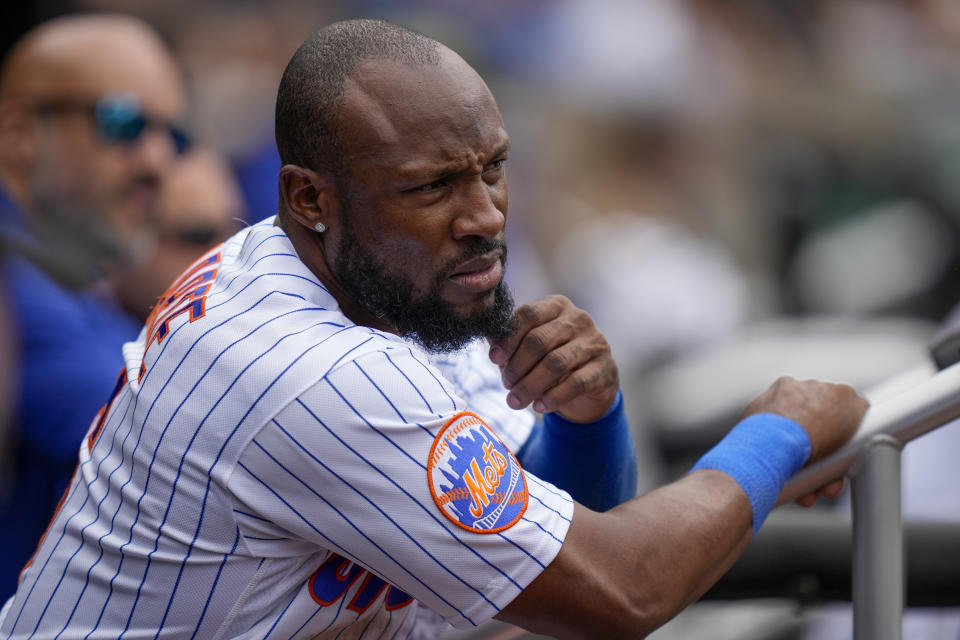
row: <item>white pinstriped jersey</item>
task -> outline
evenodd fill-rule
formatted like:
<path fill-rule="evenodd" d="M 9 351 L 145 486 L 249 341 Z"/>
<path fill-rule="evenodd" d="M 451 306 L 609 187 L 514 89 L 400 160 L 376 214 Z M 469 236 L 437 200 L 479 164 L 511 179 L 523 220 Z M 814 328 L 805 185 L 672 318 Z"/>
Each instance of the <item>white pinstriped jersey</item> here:
<path fill-rule="evenodd" d="M 568 494 L 519 470 L 511 454 L 464 410 L 478 414 L 513 451 L 528 437 L 533 417 L 507 408 L 498 372 L 479 343 L 458 354 L 432 359 L 401 338 L 353 324 L 298 257 L 284 233 L 269 220 L 243 231 L 199 261 L 163 297 L 137 342 L 124 346 L 126 367 L 105 412 L 91 425 L 71 487 L 1 619 L 0 638 L 427 638 L 441 617 L 457 627 L 469 627 L 490 618 L 517 595 L 557 554 L 573 514 Z"/>

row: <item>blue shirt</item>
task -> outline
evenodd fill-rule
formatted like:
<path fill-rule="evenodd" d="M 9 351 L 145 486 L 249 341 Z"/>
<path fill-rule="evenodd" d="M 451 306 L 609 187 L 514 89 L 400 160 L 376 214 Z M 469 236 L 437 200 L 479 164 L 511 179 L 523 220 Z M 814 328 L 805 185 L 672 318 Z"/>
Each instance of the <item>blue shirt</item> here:
<path fill-rule="evenodd" d="M 122 364 L 121 345 L 137 337 L 140 323 L 117 307 L 110 299 L 92 293 L 66 290 L 24 258 L 8 255 L 1 268 L 19 344 L 18 391 L 15 395 L 7 464 L 0 504 L 0 602 L 15 592 L 18 575 L 33 553 L 76 466 L 79 444 L 97 411 L 109 397 Z M 22 213 L 0 189 L 0 222 L 6 235 L 31 238 Z"/>

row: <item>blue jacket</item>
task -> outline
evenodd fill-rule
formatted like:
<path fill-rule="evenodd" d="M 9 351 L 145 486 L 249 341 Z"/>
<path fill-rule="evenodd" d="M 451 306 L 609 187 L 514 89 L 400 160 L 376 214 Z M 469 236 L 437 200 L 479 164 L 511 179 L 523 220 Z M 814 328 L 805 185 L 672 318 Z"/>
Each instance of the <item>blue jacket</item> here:
<path fill-rule="evenodd" d="M 19 365 L 14 376 L 19 385 L 7 447 L 7 453 L 0 476 L 0 562 L 0 603 L 15 592 L 17 577 L 35 549 L 76 466 L 79 445 L 97 411 L 109 397 L 122 364 L 121 344 L 138 336 L 140 323 L 117 307 L 111 300 L 93 293 L 66 290 L 24 258 L 8 255 L 2 266 L 3 287 L 9 300 L 19 347 Z M 30 238 L 24 217 L 11 200 L 0 190 L 0 220 L 4 233 Z"/>

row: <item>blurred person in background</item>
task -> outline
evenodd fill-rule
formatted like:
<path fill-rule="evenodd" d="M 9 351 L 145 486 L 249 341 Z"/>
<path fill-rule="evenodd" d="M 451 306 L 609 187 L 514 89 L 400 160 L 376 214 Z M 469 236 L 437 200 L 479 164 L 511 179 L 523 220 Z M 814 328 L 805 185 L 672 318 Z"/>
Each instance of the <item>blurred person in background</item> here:
<path fill-rule="evenodd" d="M 4 470 L 12 466 L 9 460 L 10 454 L 8 439 L 16 380 L 15 376 L 16 368 L 13 355 L 15 351 L 15 336 L 12 327 L 12 318 L 8 293 L 0 282 L 0 493 L 4 492 L 9 480 Z"/>
<path fill-rule="evenodd" d="M 161 178 L 187 140 L 174 125 L 184 111 L 185 93 L 178 67 L 157 34 L 139 20 L 122 16 L 89 14 L 54 19 L 27 33 L 11 50 L 0 71 L 0 207 L 3 237 L 11 256 L 3 263 L 3 276 L 10 295 L 15 335 L 19 338 L 18 389 L 13 405 L 9 481 L 0 499 L 0 598 L 14 592 L 18 574 L 34 549 L 75 466 L 77 446 L 99 408 L 109 396 L 123 363 L 120 346 L 137 335 L 140 324 L 115 304 L 102 281 L 104 274 L 129 266 L 150 243 L 149 222 L 158 197 Z"/>
<path fill-rule="evenodd" d="M 109 281 L 117 301 L 130 313 L 144 322 L 159 297 L 180 273 L 184 271 L 196 258 L 237 231 L 245 213 L 242 196 L 237 181 L 223 157 L 211 150 L 195 149 L 184 155 L 166 176 L 162 183 L 154 223 L 156 237 L 153 251 L 134 265 L 110 275 Z"/>

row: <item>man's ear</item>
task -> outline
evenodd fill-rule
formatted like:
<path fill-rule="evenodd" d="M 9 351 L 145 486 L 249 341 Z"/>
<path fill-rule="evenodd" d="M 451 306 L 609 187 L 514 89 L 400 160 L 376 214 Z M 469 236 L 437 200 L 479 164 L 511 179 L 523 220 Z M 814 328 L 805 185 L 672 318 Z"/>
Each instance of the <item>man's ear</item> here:
<path fill-rule="evenodd" d="M 0 102 L 0 160 L 5 164 L 22 168 L 32 168 L 36 160 L 36 137 L 28 107 L 25 102 L 14 99 L 6 99 Z"/>
<path fill-rule="evenodd" d="M 288 163 L 279 170 L 279 188 L 286 210 L 294 220 L 312 231 L 319 222 L 328 227 L 334 222 L 339 213 L 339 201 L 333 176 L 327 172 L 319 172 Z"/>

